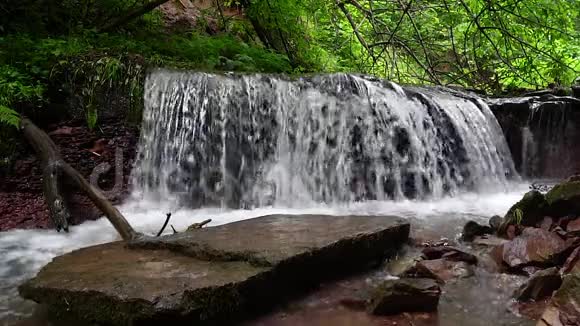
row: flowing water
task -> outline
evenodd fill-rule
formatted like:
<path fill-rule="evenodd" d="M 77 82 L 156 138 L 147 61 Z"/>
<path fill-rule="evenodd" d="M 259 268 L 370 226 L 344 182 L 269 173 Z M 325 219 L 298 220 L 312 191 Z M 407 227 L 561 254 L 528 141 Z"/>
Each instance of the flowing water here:
<path fill-rule="evenodd" d="M 119 209 L 139 232 L 155 233 L 162 224 L 168 211 L 173 213 L 171 223 L 178 230 L 210 217 L 215 225 L 275 213 L 305 214 L 309 213 L 366 215 L 371 214 L 400 215 L 444 236 L 456 236 L 467 219 L 483 221 L 495 214 L 501 215 L 528 190 L 519 180 L 500 127 L 487 106 L 478 98 L 441 89 L 403 88 L 398 85 L 365 77 L 339 74 L 291 80 L 272 76 L 236 76 L 155 71 L 147 79 L 145 93 L 145 111 L 137 162 L 133 172 L 134 187 L 132 198 Z M 48 230 L 17 230 L 0 233 L 0 321 L 29 315 L 33 306 L 18 299 L 16 286 L 33 275 L 55 256 L 82 247 L 116 240 L 118 235 L 104 218 L 73 227 L 68 235 Z M 476 309 L 484 316 L 487 312 L 483 306 Z M 468 296 L 478 297 L 480 293 L 469 292 Z"/>

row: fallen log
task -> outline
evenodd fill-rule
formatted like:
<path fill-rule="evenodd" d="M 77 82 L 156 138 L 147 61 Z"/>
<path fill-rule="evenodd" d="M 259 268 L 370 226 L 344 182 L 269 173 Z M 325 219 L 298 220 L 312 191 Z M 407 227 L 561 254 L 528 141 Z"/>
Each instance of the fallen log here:
<path fill-rule="evenodd" d="M 43 191 L 50 212 L 50 216 L 58 232 L 62 229 L 68 233 L 70 216 L 63 194 L 62 184 L 66 177 L 67 182 L 77 187 L 88 196 L 95 205 L 108 219 L 125 241 L 132 240 L 137 238 L 141 235 L 135 231 L 124 217 L 106 198 L 99 190 L 94 187 L 76 170 L 63 160 L 56 145 L 45 132 L 40 129 L 30 120 L 26 118 L 22 118 L 20 124 L 20 129 L 30 144 L 34 149 L 40 161 L 43 173 Z"/>

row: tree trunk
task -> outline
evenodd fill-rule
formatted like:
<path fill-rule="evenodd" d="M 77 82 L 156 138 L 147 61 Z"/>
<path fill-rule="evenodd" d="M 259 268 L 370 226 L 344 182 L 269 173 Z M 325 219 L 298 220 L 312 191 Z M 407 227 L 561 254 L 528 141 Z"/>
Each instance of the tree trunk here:
<path fill-rule="evenodd" d="M 20 129 L 39 157 L 43 171 L 43 187 L 44 195 L 50 211 L 50 215 L 58 232 L 62 229 L 68 232 L 70 214 L 67 208 L 62 192 L 61 185 L 64 178 L 84 192 L 109 220 L 121 236 L 125 241 L 132 240 L 140 236 L 131 226 L 124 217 L 105 197 L 99 190 L 94 187 L 76 170 L 64 161 L 60 155 L 57 147 L 47 134 L 36 126 L 28 118 L 22 118 L 20 125 Z"/>
<path fill-rule="evenodd" d="M 170 0 L 154 0 L 138 8 L 136 8 L 124 14 L 119 18 L 97 30 L 100 32 L 109 32 L 114 30 L 141 16 L 153 10 L 159 6 L 169 1 Z"/>

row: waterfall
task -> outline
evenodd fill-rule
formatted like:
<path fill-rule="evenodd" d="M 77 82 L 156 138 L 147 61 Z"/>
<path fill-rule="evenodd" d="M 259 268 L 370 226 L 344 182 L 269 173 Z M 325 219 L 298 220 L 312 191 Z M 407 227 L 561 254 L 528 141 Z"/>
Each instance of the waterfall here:
<path fill-rule="evenodd" d="M 510 153 L 498 123 L 487 105 L 477 97 L 439 88 L 402 87 L 392 83 L 368 77 L 343 74 L 323 75 L 296 79 L 267 75 L 224 75 L 156 70 L 149 75 L 145 84 L 145 106 L 138 158 L 133 173 L 134 195 L 165 200 L 173 197 L 182 205 L 193 207 L 211 205 L 248 208 L 276 204 L 294 206 L 310 202 L 336 203 L 353 201 L 435 197 L 457 193 L 460 189 L 475 190 L 485 187 L 503 187 L 509 176 L 516 176 Z"/>

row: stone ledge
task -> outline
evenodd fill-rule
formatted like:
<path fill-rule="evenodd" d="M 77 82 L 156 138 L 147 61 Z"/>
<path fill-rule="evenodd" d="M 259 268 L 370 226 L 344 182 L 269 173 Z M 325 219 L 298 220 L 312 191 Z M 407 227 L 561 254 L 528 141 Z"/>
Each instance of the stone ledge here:
<path fill-rule="evenodd" d="M 393 254 L 409 237 L 409 224 L 395 217 L 363 216 L 324 216 L 310 215 L 300 216 L 274 215 L 165 237 L 134 242 L 128 246 L 120 242 L 101 245 L 78 250 L 55 259 L 41 270 L 37 276 L 19 288 L 22 296 L 48 306 L 54 318 L 79 320 L 85 323 L 124 325 L 168 321 L 174 323 L 184 322 L 227 321 L 235 320 L 245 315 L 267 310 L 273 305 L 314 286 L 321 281 L 368 268 L 369 264 L 379 261 Z"/>

